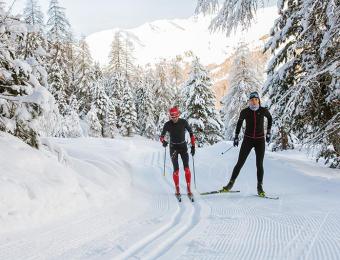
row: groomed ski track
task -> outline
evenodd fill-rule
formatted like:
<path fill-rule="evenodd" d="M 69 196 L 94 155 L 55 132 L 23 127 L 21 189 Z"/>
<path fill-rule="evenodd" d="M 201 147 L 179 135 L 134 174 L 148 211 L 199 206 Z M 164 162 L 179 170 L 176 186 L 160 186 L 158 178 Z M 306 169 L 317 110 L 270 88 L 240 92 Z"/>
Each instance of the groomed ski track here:
<path fill-rule="evenodd" d="M 231 143 L 221 143 L 209 148 L 199 149 L 195 157 L 197 192 L 194 188 L 194 179 L 192 175 L 192 185 L 196 202 L 191 202 L 186 195 L 184 175 L 180 167 L 180 178 L 182 197 L 182 202 L 178 202 L 174 195 L 171 164 L 167 149 L 166 176 L 163 176 L 164 149 L 157 143 L 138 137 L 131 139 L 124 139 L 85 143 L 86 139 L 81 141 L 56 139 L 52 141 L 64 148 L 72 160 L 84 164 L 91 164 L 119 181 L 126 181 L 129 187 L 126 196 L 108 198 L 107 207 L 95 207 L 73 216 L 69 216 L 44 226 L 0 237 L 0 259 L 262 259 L 340 259 L 340 180 L 307 176 L 291 163 L 267 151 L 265 159 L 265 177 L 264 188 L 268 195 L 280 196 L 280 200 L 267 200 L 255 197 L 256 189 L 256 179 L 255 156 L 252 151 L 234 187 L 242 192 L 231 194 L 217 194 L 200 196 L 199 192 L 218 189 L 225 184 L 237 159 L 239 149 L 233 149 L 223 156 L 219 155 Z M 117 173 L 110 159 L 118 155 L 115 146 L 124 147 L 124 151 L 119 155 L 122 159 L 122 164 L 127 170 L 123 178 Z M 193 159 L 190 155 L 190 167 Z"/>

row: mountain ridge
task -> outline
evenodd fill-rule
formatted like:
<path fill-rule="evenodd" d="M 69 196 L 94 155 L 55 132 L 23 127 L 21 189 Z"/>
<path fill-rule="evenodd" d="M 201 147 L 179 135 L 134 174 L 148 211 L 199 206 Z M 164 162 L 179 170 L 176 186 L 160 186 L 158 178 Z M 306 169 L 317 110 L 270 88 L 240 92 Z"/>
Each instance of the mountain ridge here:
<path fill-rule="evenodd" d="M 158 63 L 161 59 L 171 59 L 186 52 L 191 51 L 200 58 L 202 63 L 205 65 L 222 63 L 227 57 L 231 55 L 239 41 L 246 41 L 249 45 L 250 49 L 262 47 L 264 42 L 261 38 L 269 33 L 277 14 L 276 7 L 267 7 L 259 9 L 253 25 L 245 32 L 239 30 L 228 37 L 222 32 L 210 33 L 209 26 L 213 16 L 194 15 L 186 19 L 163 19 L 145 23 L 137 27 L 130 29 L 115 28 L 94 33 L 85 38 L 87 42 L 94 60 L 99 62 L 103 66 L 107 65 L 111 42 L 115 33 L 120 32 L 134 44 L 134 55 L 137 64 L 142 65 Z"/>

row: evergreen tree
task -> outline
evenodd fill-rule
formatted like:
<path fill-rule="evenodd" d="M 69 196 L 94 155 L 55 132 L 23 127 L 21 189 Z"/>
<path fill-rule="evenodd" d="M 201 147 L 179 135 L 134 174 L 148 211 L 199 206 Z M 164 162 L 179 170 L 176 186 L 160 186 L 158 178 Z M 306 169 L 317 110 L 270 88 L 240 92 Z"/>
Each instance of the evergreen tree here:
<path fill-rule="evenodd" d="M 198 58 L 195 58 L 193 62 L 189 80 L 187 82 L 183 90 L 183 98 L 185 102 L 184 106 L 183 117 L 187 119 L 192 127 L 196 137 L 198 146 L 201 147 L 207 144 L 213 144 L 221 140 L 222 140 L 222 133 L 223 125 L 218 112 L 215 107 L 215 97 L 213 92 L 211 89 L 212 83 L 207 71 L 199 62 Z"/>
<path fill-rule="evenodd" d="M 27 34 L 24 41 L 22 41 L 18 51 L 20 56 L 28 62 L 31 66 L 33 70 L 32 72 L 36 77 L 39 81 L 41 85 L 46 86 L 48 85 L 47 81 L 47 77 L 46 66 L 45 67 L 47 52 L 46 54 L 47 45 L 47 41 L 46 37 L 44 33 L 44 21 L 43 14 L 36 0 L 27 0 L 26 5 L 24 11 L 24 19 L 27 25 Z"/>
<path fill-rule="evenodd" d="M 92 105 L 90 110 L 87 114 L 86 116 L 86 120 L 88 127 L 88 135 L 91 137 L 102 137 L 102 126 L 97 116 L 97 110 L 95 106 L 96 105 Z"/>
<path fill-rule="evenodd" d="M 155 82 L 153 85 L 154 91 L 153 89 L 155 102 L 154 101 L 156 114 L 155 120 L 158 131 L 158 135 L 159 134 L 165 122 L 168 121 L 168 109 L 175 103 L 174 96 L 174 91 L 169 83 L 169 78 L 167 74 L 167 65 L 165 61 L 156 64 L 155 74 L 154 78 Z"/>
<path fill-rule="evenodd" d="M 109 55 L 109 65 L 106 71 L 106 76 L 108 80 L 106 86 L 107 92 L 110 98 L 114 100 L 117 117 L 121 117 L 122 98 L 124 94 L 124 87 L 126 83 L 125 81 L 127 80 L 131 83 L 134 74 L 133 71 L 134 67 L 132 54 L 133 46 L 131 42 L 127 38 L 127 36 L 123 37 L 122 32 L 116 32 L 113 40 L 111 45 L 111 49 Z"/>
<path fill-rule="evenodd" d="M 79 111 L 81 115 L 85 115 L 89 111 L 91 102 L 91 88 L 94 83 L 99 80 L 101 76 L 101 72 L 100 68 L 98 64 L 94 65 L 92 59 L 89 49 L 88 45 L 83 36 L 78 45 L 78 48 L 76 60 L 77 61 L 76 74 L 77 82 L 76 80 L 77 92 L 77 97 L 80 103 Z"/>
<path fill-rule="evenodd" d="M 102 81 L 104 85 L 105 92 L 106 92 L 109 99 L 112 100 L 113 104 L 114 104 L 117 118 L 119 118 L 121 114 L 121 108 L 123 104 L 122 98 L 123 96 L 123 92 L 125 84 L 125 77 L 118 73 L 114 73 L 109 75 L 107 74 L 103 77 Z M 119 125 L 117 125 L 117 128 L 119 128 Z"/>
<path fill-rule="evenodd" d="M 184 82 L 184 70 L 181 68 L 180 63 L 182 61 L 182 57 L 178 55 L 176 58 L 172 59 L 171 63 L 170 64 L 170 77 L 171 81 L 170 83 L 173 88 L 173 90 L 174 94 L 173 94 L 175 102 L 174 103 L 175 106 L 180 107 L 181 105 L 181 93 L 180 89 Z"/>
<path fill-rule="evenodd" d="M 127 35 L 123 38 L 122 32 L 116 32 L 113 40 L 111 45 L 111 49 L 109 55 L 109 62 L 108 71 L 111 73 L 116 73 L 128 78 L 132 78 L 134 69 L 133 62 L 134 58 L 133 57 L 133 43 L 129 40 Z"/>
<path fill-rule="evenodd" d="M 67 89 L 69 85 L 68 56 L 67 43 L 70 37 L 70 25 L 66 17 L 65 13 L 64 8 L 60 7 L 58 0 L 51 0 L 48 12 L 47 33 L 48 39 L 49 41 L 48 52 L 50 55 L 48 61 L 48 73 L 49 91 L 53 94 L 59 105 L 59 111 L 64 115 L 68 105 L 67 95 Z"/>
<path fill-rule="evenodd" d="M 218 0 L 199 0 L 196 9 L 196 13 L 202 12 L 205 14 L 214 12 L 218 10 L 218 13 L 212 21 L 210 27 L 211 30 L 216 31 L 220 29 L 224 31 L 229 35 L 234 29 L 235 32 L 237 28 L 241 26 L 242 29 L 245 29 L 249 27 L 255 16 L 259 4 L 263 5 L 263 0 L 224 0 L 222 8 L 218 8 L 219 2 Z"/>
<path fill-rule="evenodd" d="M 48 38 L 51 42 L 56 43 L 61 43 L 66 42 L 68 38 L 69 40 L 70 30 L 70 24 L 66 16 L 65 12 L 65 8 L 61 7 L 58 0 L 51 0 L 50 3 L 48 11 L 47 32 Z"/>
<path fill-rule="evenodd" d="M 44 26 L 44 17 L 40 7 L 37 0 L 26 0 L 26 4 L 24 10 L 24 19 L 26 23 L 30 25 L 36 26 L 38 27 L 37 29 L 42 31 L 42 30 Z"/>
<path fill-rule="evenodd" d="M 255 63 L 251 60 L 249 49 L 245 43 L 240 43 L 236 50 L 234 58 L 229 75 L 228 82 L 229 88 L 228 92 L 222 99 L 221 104 L 222 102 L 221 114 L 225 128 L 225 135 L 228 140 L 231 140 L 233 138 L 235 130 L 239 115 L 242 109 L 244 109 L 247 103 L 249 94 L 254 91 L 260 92 L 262 83 L 260 76 L 255 69 Z"/>
<path fill-rule="evenodd" d="M 155 139 L 157 131 L 155 121 L 155 109 L 153 100 L 152 85 L 152 80 L 146 74 L 142 80 L 142 84 L 137 90 L 137 106 L 136 104 L 137 112 L 137 118 L 139 133 L 141 135 L 151 139 Z"/>
<path fill-rule="evenodd" d="M 273 112 L 276 129 L 283 131 L 282 137 L 297 135 L 300 140 L 311 146 L 321 146 L 321 151 L 318 157 L 324 157 L 331 167 L 340 167 L 340 110 L 339 106 L 340 72 L 339 66 L 340 48 L 340 38 L 339 33 L 340 23 L 339 14 L 340 6 L 335 1 L 329 0 L 324 1 L 316 0 L 298 1 L 284 0 L 279 3 L 280 17 L 275 23 L 271 33 L 271 37 L 266 46 L 266 50 L 271 50 L 274 55 L 268 66 L 268 79 L 264 91 L 269 95 L 270 101 L 269 105 Z M 276 138 L 276 146 L 280 145 L 281 141 Z"/>
<path fill-rule="evenodd" d="M 80 119 L 78 114 L 79 104 L 75 96 L 76 95 L 72 95 L 69 100 L 70 100 L 69 104 L 65 112 L 65 114 L 62 121 L 62 131 L 61 136 L 70 138 L 81 137 L 82 135 L 82 130 L 80 124 Z"/>
<path fill-rule="evenodd" d="M 120 32 L 116 32 L 114 36 L 114 38 L 111 44 L 111 49 L 109 55 L 109 65 L 108 69 L 111 73 L 115 72 L 118 73 L 123 74 L 124 64 L 123 66 L 124 56 L 124 52 L 123 41 Z"/>
<path fill-rule="evenodd" d="M 49 93 L 43 88 L 34 74 L 31 66 L 24 57 L 20 57 L 18 49 L 22 46 L 27 34 L 27 26 L 17 18 L 13 17 L 5 12 L 3 2 L 0 6 L 0 130 L 10 133 L 20 138 L 33 147 L 38 147 L 38 133 L 36 127 L 36 121 L 52 104 L 49 103 L 50 99 Z"/>
<path fill-rule="evenodd" d="M 104 137 L 113 138 L 114 138 L 117 132 L 117 118 L 115 109 L 115 105 L 113 101 L 113 100 L 108 99 L 107 107 L 106 111 L 106 115 L 104 123 L 104 127 L 103 134 L 104 132 Z"/>
<path fill-rule="evenodd" d="M 105 122 L 106 115 L 107 111 L 108 103 L 108 97 L 105 91 L 105 89 L 104 82 L 100 80 L 94 84 L 91 90 L 92 92 L 92 105 L 93 103 L 96 108 L 97 114 L 98 119 L 102 126 L 104 126 Z"/>
<path fill-rule="evenodd" d="M 121 134 L 124 136 L 133 136 L 136 132 L 137 117 L 136 110 L 132 93 L 132 90 L 128 80 L 125 80 L 125 86 L 124 86 L 122 102 L 121 113 L 119 119 L 119 123 Z"/>
<path fill-rule="evenodd" d="M 27 0 L 26 5 L 24 9 L 24 20 L 27 25 L 27 34 L 25 44 L 22 46 L 21 51 L 25 59 L 33 57 L 40 62 L 38 63 L 43 63 L 43 57 L 46 56 L 46 52 L 47 44 L 46 37 L 44 33 L 44 17 L 39 5 L 36 0 Z"/>

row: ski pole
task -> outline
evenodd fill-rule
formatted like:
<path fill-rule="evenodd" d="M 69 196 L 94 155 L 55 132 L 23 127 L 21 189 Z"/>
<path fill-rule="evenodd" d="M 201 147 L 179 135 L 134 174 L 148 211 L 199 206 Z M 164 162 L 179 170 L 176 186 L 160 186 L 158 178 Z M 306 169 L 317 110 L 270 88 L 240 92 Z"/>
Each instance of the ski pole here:
<path fill-rule="evenodd" d="M 163 176 L 165 176 L 165 170 L 166 156 L 166 147 L 164 147 L 165 151 L 164 149 L 164 166 L 163 170 L 164 168 L 163 172 Z"/>
<path fill-rule="evenodd" d="M 194 156 L 192 156 L 193 160 L 193 167 L 194 177 L 194 181 L 195 189 L 198 189 L 196 188 L 196 184 L 195 171 L 195 167 L 194 160 Z"/>
<path fill-rule="evenodd" d="M 221 155 L 225 154 L 227 152 L 234 147 L 232 146 L 225 151 L 221 153 Z"/>

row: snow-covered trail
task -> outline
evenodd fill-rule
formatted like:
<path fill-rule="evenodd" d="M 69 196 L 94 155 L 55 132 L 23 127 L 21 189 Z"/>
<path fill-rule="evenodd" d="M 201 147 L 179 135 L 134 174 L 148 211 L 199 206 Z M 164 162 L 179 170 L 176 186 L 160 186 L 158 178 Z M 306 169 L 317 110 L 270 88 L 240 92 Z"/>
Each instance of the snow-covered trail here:
<path fill-rule="evenodd" d="M 256 197 L 256 180 L 255 155 L 251 153 L 235 185 L 235 189 L 240 189 L 242 193 L 201 196 L 195 191 L 195 202 L 191 203 L 184 195 L 181 204 L 175 199 L 169 157 L 166 164 L 166 176 L 163 176 L 163 162 L 164 150 L 158 143 L 139 138 L 104 140 L 53 140 L 65 149 L 71 159 L 79 164 L 89 164 L 100 169 L 106 174 L 126 186 L 126 193 L 108 199 L 105 207 L 98 206 L 40 227 L 0 237 L 0 259 L 340 259 L 340 180 L 309 176 L 301 172 L 305 163 L 299 161 L 299 167 L 292 166 L 294 159 L 286 160 L 274 153 L 267 153 L 265 160 L 265 176 L 264 187 L 268 195 L 280 195 L 280 200 L 267 200 Z M 217 189 L 224 185 L 229 177 L 238 155 L 238 149 L 234 149 L 222 156 L 220 155 L 231 143 L 220 143 L 209 148 L 199 149 L 195 158 L 197 189 L 201 192 Z M 112 163 L 118 157 L 128 172 L 122 176 L 114 170 L 116 165 Z M 181 168 L 181 188 L 184 193 L 184 175 Z M 328 170 L 315 165 L 315 169 L 322 172 Z"/>

